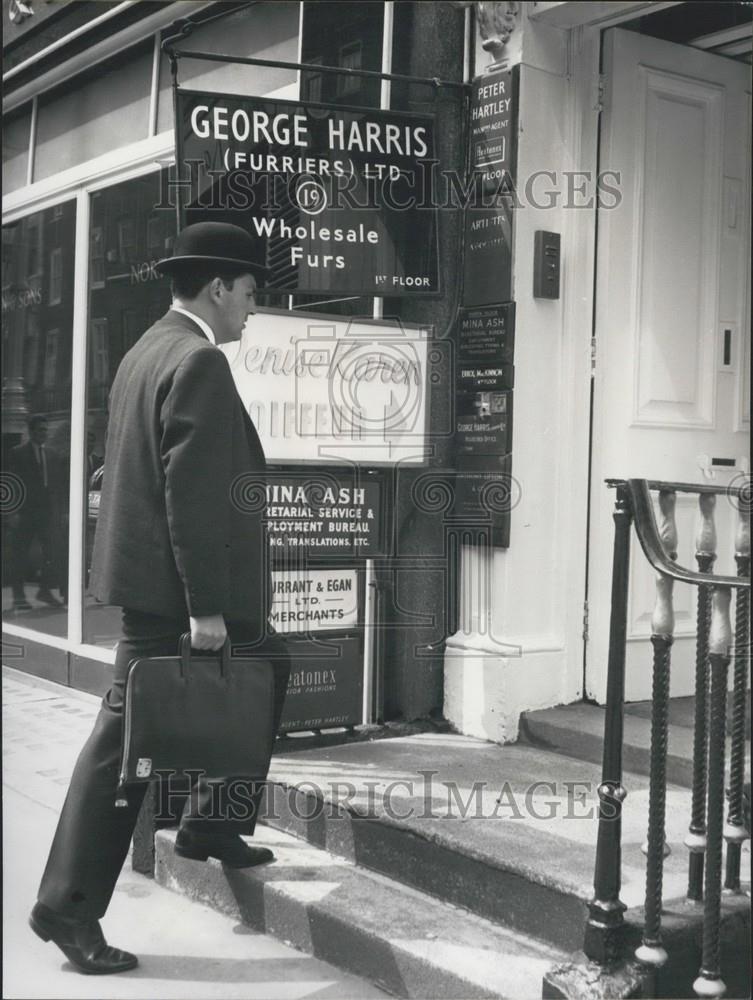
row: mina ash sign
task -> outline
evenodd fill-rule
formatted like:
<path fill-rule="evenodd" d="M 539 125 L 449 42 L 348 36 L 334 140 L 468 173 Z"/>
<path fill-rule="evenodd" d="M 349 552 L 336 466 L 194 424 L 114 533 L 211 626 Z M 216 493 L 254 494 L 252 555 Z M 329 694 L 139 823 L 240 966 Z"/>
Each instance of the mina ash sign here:
<path fill-rule="evenodd" d="M 191 189 L 185 204 L 186 223 L 210 217 L 240 224 L 261 241 L 269 279 L 260 287 L 289 291 L 375 295 L 436 295 L 439 290 L 437 259 L 437 222 L 431 189 L 434 159 L 434 122 L 432 116 L 294 102 L 179 90 L 176 141 L 183 184 Z"/>

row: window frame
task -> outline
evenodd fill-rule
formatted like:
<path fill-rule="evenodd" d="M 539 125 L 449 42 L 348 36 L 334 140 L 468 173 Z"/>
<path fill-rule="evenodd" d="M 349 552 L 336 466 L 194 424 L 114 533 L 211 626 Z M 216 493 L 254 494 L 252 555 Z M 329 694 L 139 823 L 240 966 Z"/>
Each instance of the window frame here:
<path fill-rule="evenodd" d="M 83 610 L 87 500 L 85 480 L 86 468 L 86 407 L 87 369 L 89 345 L 90 240 L 91 196 L 95 193 L 134 178 L 155 172 L 175 163 L 174 132 L 171 128 L 15 190 L 2 198 L 2 224 L 6 225 L 69 200 L 76 202 L 76 218 L 74 248 L 74 287 L 71 374 L 71 450 L 69 470 L 69 534 L 68 615 L 67 636 L 56 636 L 10 621 L 3 621 L 3 629 L 7 634 L 66 651 L 91 660 L 113 664 L 116 650 L 83 642 Z M 160 31 L 171 24 L 179 14 L 177 10 L 163 11 L 146 18 L 141 31 L 128 30 L 128 47 L 149 37 L 155 38 L 155 62 L 159 68 Z M 61 71 L 54 71 L 35 82 L 35 95 L 40 96 L 92 64 L 91 56 L 83 53 Z M 153 74 L 150 113 L 151 122 L 155 120 L 160 84 L 158 72 Z M 298 1 L 298 61 L 302 59 L 303 0 Z M 31 95 L 22 90 L 9 97 L 7 110 L 25 103 Z M 29 160 L 33 164 L 35 135 L 33 128 L 29 146 Z M 121 48 L 112 37 L 105 43 L 114 50 Z M 300 95 L 301 72 L 297 70 L 295 88 Z M 40 267 L 44 247 L 39 247 Z M 100 61 L 106 55 L 97 55 L 94 61 Z"/>

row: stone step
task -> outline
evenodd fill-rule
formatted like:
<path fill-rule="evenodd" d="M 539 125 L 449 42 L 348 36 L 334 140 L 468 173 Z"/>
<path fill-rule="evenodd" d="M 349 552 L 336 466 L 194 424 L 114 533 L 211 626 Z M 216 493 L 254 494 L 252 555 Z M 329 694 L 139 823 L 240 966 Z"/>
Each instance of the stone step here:
<path fill-rule="evenodd" d="M 159 883 L 236 918 L 254 930 L 273 935 L 296 948 L 366 978 L 395 996 L 410 998 L 516 998 L 541 996 L 543 975 L 566 957 L 561 950 L 508 930 L 437 899 L 375 874 L 278 830 L 261 827 L 253 842 L 270 847 L 276 853 L 276 863 L 245 870 L 224 869 L 216 860 L 204 863 L 178 858 L 173 851 L 175 831 L 164 830 L 157 833 L 155 876 Z"/>
<path fill-rule="evenodd" d="M 261 821 L 340 857 L 517 931 L 571 952 L 582 945 L 587 903 L 592 895 L 600 766 L 526 745 L 499 745 L 454 734 L 423 734 L 370 743 L 349 744 L 275 756 L 270 773 L 271 784 Z M 645 858 L 641 850 L 646 831 L 648 788 L 646 777 L 627 773 L 624 779 L 628 793 L 623 814 L 623 901 L 630 907 L 642 905 L 645 891 Z M 667 898 L 684 895 L 687 884 L 687 852 L 683 844 L 689 819 L 690 795 L 684 788 L 668 786 L 667 837 L 672 852 L 666 861 L 664 881 Z"/>
<path fill-rule="evenodd" d="M 520 740 L 529 745 L 600 765 L 602 759 L 604 724 L 604 707 L 578 703 L 525 713 L 521 718 Z M 649 775 L 650 759 L 650 712 L 643 702 L 625 706 L 624 724 L 623 765 L 626 771 L 645 776 Z M 676 712 L 676 721 L 669 723 L 668 732 L 667 779 L 675 785 L 692 788 L 693 731 L 686 705 L 682 704 Z M 750 743 L 746 742 L 746 757 L 750 759 Z M 685 704 L 690 699 L 677 699 Z M 729 762 L 729 744 L 726 757 Z M 672 719 L 672 699 L 670 713 Z"/>

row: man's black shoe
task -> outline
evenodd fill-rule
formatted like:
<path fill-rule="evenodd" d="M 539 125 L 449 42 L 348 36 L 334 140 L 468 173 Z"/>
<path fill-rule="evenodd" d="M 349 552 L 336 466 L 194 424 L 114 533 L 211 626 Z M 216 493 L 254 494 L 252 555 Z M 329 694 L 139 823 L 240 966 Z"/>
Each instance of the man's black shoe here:
<path fill-rule="evenodd" d="M 28 920 L 33 931 L 44 941 L 53 941 L 78 970 L 87 974 L 111 974 L 130 970 L 137 966 L 138 960 L 135 955 L 107 945 L 98 921 L 83 921 L 67 917 L 52 910 L 41 903 L 36 903 Z"/>
<path fill-rule="evenodd" d="M 176 837 L 175 853 L 181 857 L 205 862 L 210 856 L 217 859 L 230 868 L 248 868 L 276 860 L 274 854 L 267 848 L 248 846 L 239 835 L 223 832 L 207 834 L 191 831 L 179 830 Z"/>

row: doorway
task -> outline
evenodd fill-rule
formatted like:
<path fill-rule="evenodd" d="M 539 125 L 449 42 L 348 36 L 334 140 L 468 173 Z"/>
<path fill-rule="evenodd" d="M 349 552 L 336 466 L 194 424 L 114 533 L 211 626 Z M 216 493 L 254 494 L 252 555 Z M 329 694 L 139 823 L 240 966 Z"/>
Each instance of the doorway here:
<path fill-rule="evenodd" d="M 604 479 L 634 477 L 725 485 L 748 471 L 750 387 L 750 280 L 749 276 L 750 136 L 751 99 L 748 64 L 726 55 L 614 27 L 604 34 L 604 91 L 600 141 L 600 169 L 620 172 L 618 204 L 599 209 L 595 315 L 595 352 L 588 573 L 590 624 L 585 653 L 585 698 L 605 701 L 613 527 L 613 492 L 604 485 Z M 650 698 L 651 668 L 650 630 L 655 592 L 653 571 L 633 544 L 628 618 L 626 700 Z M 672 696 L 692 694 L 695 647 L 695 587 L 676 588 Z M 678 498 L 679 563 L 694 568 L 696 497 Z M 732 542 L 735 510 L 721 501 L 717 507 L 719 543 L 716 572 L 735 572 Z"/>

